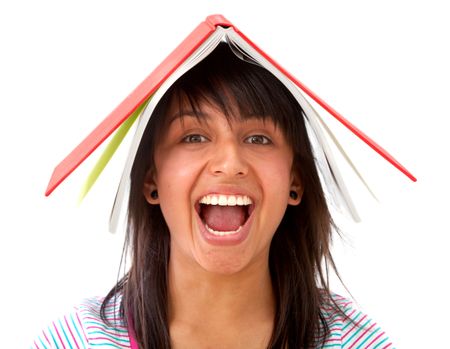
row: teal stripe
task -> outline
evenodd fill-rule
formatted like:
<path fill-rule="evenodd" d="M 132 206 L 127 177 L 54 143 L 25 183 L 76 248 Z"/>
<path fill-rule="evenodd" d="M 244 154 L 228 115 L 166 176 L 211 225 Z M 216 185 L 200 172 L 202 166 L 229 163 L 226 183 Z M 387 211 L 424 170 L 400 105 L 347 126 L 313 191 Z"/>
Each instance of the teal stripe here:
<path fill-rule="evenodd" d="M 388 338 L 387 337 L 385 338 L 374 347 L 373 349 L 375 349 L 382 345 L 383 343 L 387 341 Z"/>
<path fill-rule="evenodd" d="M 40 335 L 39 340 L 41 343 L 43 348 L 46 349 L 47 349 L 47 347 L 43 341 L 41 336 Z"/>
<path fill-rule="evenodd" d="M 95 321 L 85 321 L 83 322 L 87 325 L 95 325 L 101 327 L 101 328 L 111 330 L 111 327 L 110 327 L 103 323 Z M 114 330 L 120 333 L 127 333 L 129 332 L 125 329 L 114 328 Z"/>
<path fill-rule="evenodd" d="M 326 344 L 321 348 L 329 348 L 336 347 L 340 347 L 342 348 L 340 343 L 336 343 L 332 344 Z"/>
<path fill-rule="evenodd" d="M 66 331 L 65 331 L 62 323 L 60 319 L 59 321 L 60 329 L 64 336 L 71 349 L 73 349 L 71 342 L 68 337 Z"/>
<path fill-rule="evenodd" d="M 370 319 L 366 321 L 364 325 L 358 327 L 358 329 L 348 338 L 344 344 L 344 348 L 359 332 L 361 332 L 366 326 L 366 325 L 370 323 Z"/>
<path fill-rule="evenodd" d="M 341 336 L 341 334 L 336 332 L 336 330 L 331 330 L 328 338 L 337 337 Z"/>
<path fill-rule="evenodd" d="M 351 319 L 356 323 L 357 322 L 356 320 L 363 314 L 360 312 L 361 311 L 357 312 L 356 316 Z M 348 326 L 353 325 L 353 323 L 349 321 L 342 329 L 343 332 Z"/>
<path fill-rule="evenodd" d="M 75 321 L 73 314 L 71 314 L 70 317 L 71 321 L 73 325 L 74 330 L 75 328 L 76 334 L 77 334 L 80 341 L 83 345 L 83 348 L 86 349 L 86 344 L 83 337 L 81 335 L 79 331 L 78 326 L 79 326 Z"/>
<path fill-rule="evenodd" d="M 371 332 L 364 340 L 364 341 L 359 344 L 355 349 L 365 349 L 361 347 L 372 337 L 372 336 L 378 332 L 379 332 L 380 328 L 379 327 L 377 328 L 373 331 L 371 331 Z"/>
<path fill-rule="evenodd" d="M 329 323 L 335 320 L 335 319 L 340 317 L 340 314 L 336 313 L 328 319 L 328 321 Z"/>
<path fill-rule="evenodd" d="M 49 334 L 51 337 L 56 347 L 57 349 L 58 347 L 58 343 L 57 343 L 55 338 L 50 327 L 49 328 Z"/>
<path fill-rule="evenodd" d="M 126 342 L 130 341 L 126 338 L 115 337 L 115 336 L 105 332 L 96 330 L 98 331 L 93 331 L 89 333 L 91 335 L 98 334 L 109 338 L 120 342 Z"/>

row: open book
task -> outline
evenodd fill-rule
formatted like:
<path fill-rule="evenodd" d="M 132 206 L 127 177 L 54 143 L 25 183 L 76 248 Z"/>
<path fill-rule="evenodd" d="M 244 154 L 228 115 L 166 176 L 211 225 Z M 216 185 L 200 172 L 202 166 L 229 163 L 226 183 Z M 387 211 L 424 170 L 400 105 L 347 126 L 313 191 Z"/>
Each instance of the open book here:
<path fill-rule="evenodd" d="M 318 171 L 327 200 L 335 207 L 348 213 L 358 222 L 359 217 L 336 163 L 329 141 L 333 142 L 365 185 L 371 191 L 324 121 L 304 96 L 306 94 L 393 165 L 412 180 L 416 180 L 413 175 L 381 147 L 343 117 L 299 81 L 286 71 L 254 44 L 232 24 L 220 15 L 208 16 L 169 56 L 77 147 L 56 167 L 45 194 L 48 195 L 83 161 L 108 137 L 117 129 L 116 133 L 88 179 L 83 194 L 85 195 L 115 151 L 135 120 L 138 122 L 118 188 L 110 219 L 110 230 L 115 231 L 122 209 L 126 204 L 131 168 L 145 128 L 158 102 L 175 81 L 212 52 L 222 42 L 226 42 L 238 57 L 253 64 L 257 64 L 268 70 L 282 82 L 296 99 L 304 111 L 303 115 L 312 147 Z"/>

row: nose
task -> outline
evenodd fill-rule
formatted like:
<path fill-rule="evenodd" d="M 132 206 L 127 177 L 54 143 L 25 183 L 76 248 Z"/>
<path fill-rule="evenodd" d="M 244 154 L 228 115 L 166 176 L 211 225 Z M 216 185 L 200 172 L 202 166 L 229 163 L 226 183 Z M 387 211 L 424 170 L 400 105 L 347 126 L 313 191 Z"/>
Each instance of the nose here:
<path fill-rule="evenodd" d="M 247 175 L 248 171 L 248 164 L 244 156 L 243 150 L 241 150 L 237 141 L 228 139 L 230 140 L 218 143 L 212 153 L 209 163 L 209 172 L 216 176 L 243 177 Z"/>

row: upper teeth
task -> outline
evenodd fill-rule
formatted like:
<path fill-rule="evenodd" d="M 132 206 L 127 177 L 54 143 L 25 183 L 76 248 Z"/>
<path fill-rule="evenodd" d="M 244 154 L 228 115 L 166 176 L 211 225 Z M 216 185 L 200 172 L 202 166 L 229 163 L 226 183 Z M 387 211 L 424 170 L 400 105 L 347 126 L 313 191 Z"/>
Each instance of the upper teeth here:
<path fill-rule="evenodd" d="M 252 204 L 252 200 L 247 196 L 235 195 L 225 195 L 220 194 L 216 195 L 206 195 L 201 198 L 200 201 L 201 204 L 215 205 L 226 206 L 234 206 L 238 205 L 239 206 L 248 205 Z"/>

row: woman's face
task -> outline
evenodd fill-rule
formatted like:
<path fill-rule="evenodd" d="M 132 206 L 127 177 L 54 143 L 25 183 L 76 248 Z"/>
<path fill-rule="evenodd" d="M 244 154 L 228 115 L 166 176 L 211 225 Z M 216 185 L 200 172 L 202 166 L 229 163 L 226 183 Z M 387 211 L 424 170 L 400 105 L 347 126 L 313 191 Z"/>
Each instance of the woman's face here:
<path fill-rule="evenodd" d="M 236 118 L 227 119 L 220 109 L 205 103 L 200 105 L 201 119 L 197 118 L 191 109 L 180 110 L 173 102 L 168 113 L 169 123 L 155 150 L 155 173 L 148 173 L 144 190 L 147 200 L 152 204 L 159 204 L 171 234 L 171 259 L 176 258 L 179 262 L 193 264 L 211 272 L 231 275 L 259 262 L 268 267 L 268 257 L 271 240 L 284 214 L 288 204 L 299 204 L 301 195 L 300 183 L 292 171 L 293 153 L 282 132 L 269 118 L 265 120 L 254 118 L 243 120 Z M 289 197 L 290 190 L 294 190 L 300 195 L 296 201 Z M 158 199 L 151 198 L 150 193 L 155 188 L 158 192 Z"/>

